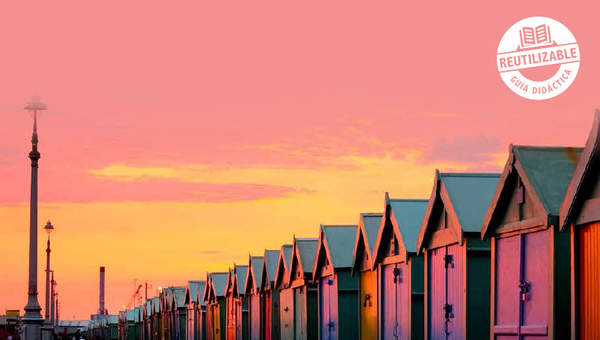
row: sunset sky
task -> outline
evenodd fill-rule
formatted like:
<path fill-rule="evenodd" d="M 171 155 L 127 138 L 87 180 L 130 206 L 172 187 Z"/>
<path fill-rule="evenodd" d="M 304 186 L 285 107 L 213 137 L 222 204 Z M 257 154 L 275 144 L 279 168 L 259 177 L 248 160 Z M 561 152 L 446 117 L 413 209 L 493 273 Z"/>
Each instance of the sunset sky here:
<path fill-rule="evenodd" d="M 120 1 L 62 2 L 9 2 L 0 9 L 0 231 L 0 311 L 24 308 L 27 296 L 27 265 L 31 120 L 23 108 L 32 95 L 39 95 L 49 108 L 40 118 L 39 228 L 50 218 L 56 229 L 52 236 L 52 259 L 60 294 L 62 319 L 87 318 L 98 308 L 98 266 L 107 266 L 107 309 L 115 314 L 134 291 L 134 280 L 151 282 L 154 286 L 184 285 L 187 280 L 205 278 L 207 271 L 221 271 L 236 263 L 246 263 L 248 257 L 290 242 L 293 236 L 316 237 L 319 223 L 357 223 L 360 212 L 381 212 L 386 190 L 394 198 L 429 198 L 435 168 L 447 171 L 499 171 L 505 162 L 509 143 L 583 146 L 596 108 L 600 107 L 600 48 L 598 32 L 599 2 L 467 2 L 362 2 L 199 1 L 181 2 Z M 569 28 L 579 43 L 582 61 L 575 83 L 562 95 L 546 101 L 529 101 L 508 90 L 496 69 L 496 50 L 503 33 L 518 20 L 537 15 L 554 18 Z M 39 230 L 39 302 L 44 303 L 45 234 Z"/>

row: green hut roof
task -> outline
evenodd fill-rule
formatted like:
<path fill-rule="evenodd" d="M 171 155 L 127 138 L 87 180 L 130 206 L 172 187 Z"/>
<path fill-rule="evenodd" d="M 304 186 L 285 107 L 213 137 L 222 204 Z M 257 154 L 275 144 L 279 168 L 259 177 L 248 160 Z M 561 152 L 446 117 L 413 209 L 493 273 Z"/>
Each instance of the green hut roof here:
<path fill-rule="evenodd" d="M 405 251 L 412 253 L 416 252 L 417 242 L 421 225 L 427 208 L 428 200 L 424 199 L 390 199 L 386 193 L 386 199 L 387 201 L 394 219 L 398 226 L 398 230 L 404 243 Z"/>
<path fill-rule="evenodd" d="M 264 261 L 264 258 L 261 256 L 254 256 L 250 258 L 250 264 L 252 267 L 252 273 L 254 282 L 257 287 L 260 287 L 262 278 L 261 274 Z"/>
<path fill-rule="evenodd" d="M 154 314 L 155 313 L 160 313 L 161 311 L 160 299 L 159 297 L 154 297 L 152 300 L 152 304 Z"/>
<path fill-rule="evenodd" d="M 520 161 L 527 176 L 533 186 L 538 197 L 550 215 L 558 216 L 561 205 L 583 148 L 561 147 L 512 146 L 516 158 Z"/>
<path fill-rule="evenodd" d="M 265 250 L 264 257 L 264 264 L 265 268 L 263 269 L 267 271 L 267 276 L 271 284 L 275 281 L 275 276 L 277 268 L 277 262 L 279 254 L 279 250 Z"/>
<path fill-rule="evenodd" d="M 215 296 L 220 297 L 226 296 L 225 295 L 225 291 L 227 283 L 228 273 L 211 273 L 209 274 L 212 286 L 214 290 Z"/>
<path fill-rule="evenodd" d="M 364 228 L 366 243 L 369 247 L 368 251 L 372 252 L 375 246 L 377 240 L 377 236 L 381 222 L 382 216 L 384 216 L 380 213 L 361 213 L 360 218 L 362 222 L 362 228 Z"/>
<path fill-rule="evenodd" d="M 318 238 L 295 238 L 295 243 L 297 251 L 299 255 L 301 268 L 304 273 L 312 274 L 313 266 L 314 261 L 318 244 Z"/>
<path fill-rule="evenodd" d="M 240 295 L 244 295 L 245 281 L 247 275 L 248 267 L 247 265 L 236 265 L 235 268 L 236 278 L 237 282 L 238 292 Z"/>
<path fill-rule="evenodd" d="M 323 246 L 328 253 L 328 254 L 334 268 L 351 268 L 353 260 L 353 247 L 355 242 L 357 226 L 355 225 L 321 225 L 321 234 L 320 241 L 323 245 L 318 247 L 318 252 L 320 252 Z M 316 270 L 316 262 L 314 268 Z"/>
<path fill-rule="evenodd" d="M 441 173 L 440 176 L 441 181 L 445 187 L 461 227 L 464 232 L 480 232 L 482 223 L 489 205 L 497 186 L 501 174 L 459 173 Z"/>

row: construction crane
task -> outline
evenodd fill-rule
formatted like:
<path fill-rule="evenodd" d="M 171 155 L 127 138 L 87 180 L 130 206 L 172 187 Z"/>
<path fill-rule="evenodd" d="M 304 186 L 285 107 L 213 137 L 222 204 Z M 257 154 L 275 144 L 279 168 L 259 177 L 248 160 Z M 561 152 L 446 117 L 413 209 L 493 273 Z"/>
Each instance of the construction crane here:
<path fill-rule="evenodd" d="M 140 284 L 135 288 L 135 290 L 130 299 L 127 305 L 128 310 L 129 309 L 134 308 L 136 304 L 139 301 L 141 304 L 141 290 L 143 286 L 144 285 Z M 134 285 L 136 285 L 136 283 L 134 280 Z"/>

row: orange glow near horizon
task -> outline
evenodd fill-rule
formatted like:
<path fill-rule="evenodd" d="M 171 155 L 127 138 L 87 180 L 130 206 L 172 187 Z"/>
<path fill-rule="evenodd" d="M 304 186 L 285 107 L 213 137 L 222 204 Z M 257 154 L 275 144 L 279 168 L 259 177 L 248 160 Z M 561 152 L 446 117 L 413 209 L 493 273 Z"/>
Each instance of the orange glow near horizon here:
<path fill-rule="evenodd" d="M 482 2 L 437 4 L 413 3 L 350 4 L 345 2 L 295 4 L 217 3 L 187 2 L 165 6 L 135 1 L 92 5 L 80 2 L 38 4 L 35 8 L 14 2 L 1 16 L 0 29 L 5 32 L 0 109 L 0 218 L 3 237 L 0 246 L 0 309 L 23 309 L 26 303 L 28 230 L 31 120 L 22 108 L 32 94 L 39 94 L 48 107 L 40 119 L 38 292 L 44 308 L 45 221 L 52 220 L 52 263 L 58 285 L 62 319 L 86 319 L 98 309 L 98 267 L 106 266 L 106 307 L 115 314 L 134 293 L 134 280 L 152 282 L 151 297 L 160 286 L 183 285 L 189 280 L 205 279 L 206 271 L 224 271 L 235 263 L 247 263 L 248 254 L 258 255 L 292 241 L 292 236 L 315 237 L 320 223 L 357 223 L 360 212 L 382 212 L 385 192 L 396 198 L 429 198 L 435 169 L 446 171 L 500 172 L 510 144 L 583 146 L 597 102 L 600 48 L 597 44 L 597 3 L 574 6 L 544 2 L 502 4 L 499 9 Z M 546 15 L 564 23 L 577 38 L 582 54 L 581 68 L 573 85 L 563 95 L 537 103 L 515 95 L 502 82 L 495 65 L 496 47 L 505 30 L 516 21 L 538 12 L 541 5 Z"/>

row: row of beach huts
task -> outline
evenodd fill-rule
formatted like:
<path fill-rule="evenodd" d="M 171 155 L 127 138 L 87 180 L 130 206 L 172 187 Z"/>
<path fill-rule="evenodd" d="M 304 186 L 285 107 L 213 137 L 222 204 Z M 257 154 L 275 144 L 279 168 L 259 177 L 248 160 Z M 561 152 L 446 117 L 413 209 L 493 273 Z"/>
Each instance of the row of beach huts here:
<path fill-rule="evenodd" d="M 293 238 L 291 243 L 249 258 L 246 265 L 235 265 L 227 271 L 208 273 L 204 281 L 189 281 L 186 287 L 169 287 L 137 308 L 122 312 L 104 325 L 91 325 L 92 336 L 124 340 L 385 340 L 418 339 L 441 340 L 478 339 L 510 340 L 533 339 L 600 339 L 600 122 L 600 112 L 597 112 L 585 148 L 569 147 L 512 146 L 502 174 L 436 172 L 430 199 L 386 198 L 381 213 L 361 213 L 357 225 L 321 225 L 316 238 Z"/>

